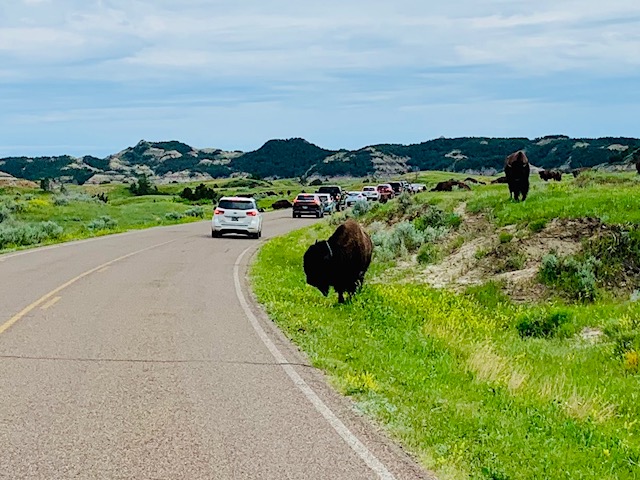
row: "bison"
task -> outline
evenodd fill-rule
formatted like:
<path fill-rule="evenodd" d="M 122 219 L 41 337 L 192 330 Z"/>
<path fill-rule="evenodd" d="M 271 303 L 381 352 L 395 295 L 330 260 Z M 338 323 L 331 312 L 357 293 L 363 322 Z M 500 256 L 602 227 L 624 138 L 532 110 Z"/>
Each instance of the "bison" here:
<path fill-rule="evenodd" d="M 486 183 L 482 181 L 480 181 L 476 179 L 471 177 L 468 177 L 464 179 L 464 182 L 466 182 L 478 184 L 485 185 Z"/>
<path fill-rule="evenodd" d="M 561 181 L 562 177 L 562 173 L 556 170 L 541 170 L 540 172 L 539 170 L 539 175 L 542 180 L 546 181 L 550 180 Z"/>
<path fill-rule="evenodd" d="M 291 208 L 292 204 L 289 200 L 283 199 L 273 202 L 271 206 L 275 210 L 280 209 Z"/>
<path fill-rule="evenodd" d="M 508 155 L 505 161 L 505 174 L 509 188 L 510 195 L 518 202 L 521 195 L 523 202 L 526 198 L 529 190 L 529 185 L 530 165 L 526 154 L 521 150 Z"/>
<path fill-rule="evenodd" d="M 364 281 L 364 276 L 370 264 L 373 250 L 373 244 L 370 237 L 358 223 L 351 218 L 344 223 L 340 225 L 328 240 L 317 242 L 310 246 L 304 254 L 303 265 L 307 283 L 319 289 L 323 295 L 328 296 L 330 286 L 338 293 L 338 303 L 344 303 L 344 291 L 352 296 Z"/>
<path fill-rule="evenodd" d="M 430 191 L 452 191 L 454 186 L 456 186 L 461 189 L 470 190 L 470 187 L 465 183 L 453 180 L 446 181 L 440 182 Z"/>
<path fill-rule="evenodd" d="M 592 169 L 589 167 L 581 167 L 579 168 L 578 168 L 571 170 L 571 174 L 576 178 L 582 173 L 588 171 Z"/>
<path fill-rule="evenodd" d="M 504 184 L 508 183 L 506 175 L 501 177 L 499 177 L 491 181 L 491 184 Z"/>
<path fill-rule="evenodd" d="M 640 173 L 640 159 L 636 164 L 636 169 L 637 171 L 639 175 Z"/>

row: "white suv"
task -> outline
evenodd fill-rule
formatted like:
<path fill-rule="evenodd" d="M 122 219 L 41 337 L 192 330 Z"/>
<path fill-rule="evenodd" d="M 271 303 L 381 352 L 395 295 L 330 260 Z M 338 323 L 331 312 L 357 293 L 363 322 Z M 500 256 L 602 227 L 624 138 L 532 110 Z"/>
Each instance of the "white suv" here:
<path fill-rule="evenodd" d="M 364 186 L 362 190 L 362 193 L 366 196 L 368 200 L 373 201 L 378 201 L 380 198 L 380 194 L 377 189 L 376 186 Z"/>
<path fill-rule="evenodd" d="M 255 238 L 260 238 L 262 230 L 262 215 L 259 211 L 254 198 L 236 197 L 222 197 L 214 211 L 211 228 L 211 233 L 212 237 L 219 237 L 225 233 L 230 233 L 245 234 Z"/>

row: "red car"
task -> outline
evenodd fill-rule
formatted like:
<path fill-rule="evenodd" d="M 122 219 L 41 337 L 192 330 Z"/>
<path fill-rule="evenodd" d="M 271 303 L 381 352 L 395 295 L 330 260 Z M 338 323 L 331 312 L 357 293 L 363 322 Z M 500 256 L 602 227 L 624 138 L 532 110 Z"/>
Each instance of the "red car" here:
<path fill-rule="evenodd" d="M 395 194 L 390 184 L 379 184 L 376 188 L 380 195 L 380 199 L 378 200 L 382 203 L 384 203 L 391 199 L 395 196 Z"/>

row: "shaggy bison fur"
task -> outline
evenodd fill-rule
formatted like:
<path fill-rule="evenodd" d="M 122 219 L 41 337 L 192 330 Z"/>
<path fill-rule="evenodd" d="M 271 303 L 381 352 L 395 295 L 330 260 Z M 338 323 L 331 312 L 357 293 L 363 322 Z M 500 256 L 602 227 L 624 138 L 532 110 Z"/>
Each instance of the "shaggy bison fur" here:
<path fill-rule="evenodd" d="M 370 264 L 373 250 L 373 244 L 370 237 L 356 221 L 349 219 L 344 223 L 340 225 L 328 240 L 317 242 L 310 246 L 304 254 L 303 263 L 307 283 L 319 289 L 323 295 L 328 296 L 330 286 L 338 293 L 338 303 L 344 303 L 344 291 L 352 296 L 364 281 L 364 276 Z"/>
<path fill-rule="evenodd" d="M 562 173 L 556 170 L 541 170 L 540 172 L 539 170 L 539 175 L 542 180 L 546 181 L 550 180 L 561 181 L 562 177 Z"/>
<path fill-rule="evenodd" d="M 505 174 L 509 188 L 510 194 L 516 201 L 519 201 L 521 195 L 523 202 L 526 198 L 529 190 L 529 185 L 530 165 L 526 154 L 520 150 L 509 155 L 505 161 Z"/>

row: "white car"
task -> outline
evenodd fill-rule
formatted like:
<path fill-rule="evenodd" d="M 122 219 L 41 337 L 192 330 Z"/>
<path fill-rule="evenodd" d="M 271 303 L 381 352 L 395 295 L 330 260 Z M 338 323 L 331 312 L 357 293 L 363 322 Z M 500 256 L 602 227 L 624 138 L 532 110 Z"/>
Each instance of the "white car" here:
<path fill-rule="evenodd" d="M 426 190 L 426 186 L 425 184 L 417 183 L 414 183 L 410 184 L 410 190 L 415 193 Z"/>
<path fill-rule="evenodd" d="M 376 186 L 364 186 L 362 190 L 362 193 L 366 196 L 368 200 L 373 201 L 378 201 L 380 198 L 380 194 L 377 189 Z"/>
<path fill-rule="evenodd" d="M 347 194 L 345 202 L 346 207 L 350 207 L 354 205 L 358 201 L 367 201 L 367 198 L 363 192 L 359 191 L 349 191 L 351 192 L 347 192 Z"/>
<path fill-rule="evenodd" d="M 212 219 L 211 232 L 212 237 L 219 237 L 226 233 L 244 234 L 254 238 L 260 238 L 262 231 L 262 215 L 259 211 L 256 203 L 253 198 L 238 197 L 222 197 L 214 211 Z"/>

